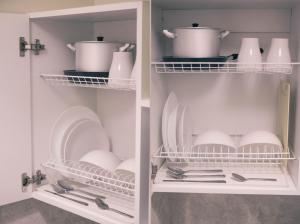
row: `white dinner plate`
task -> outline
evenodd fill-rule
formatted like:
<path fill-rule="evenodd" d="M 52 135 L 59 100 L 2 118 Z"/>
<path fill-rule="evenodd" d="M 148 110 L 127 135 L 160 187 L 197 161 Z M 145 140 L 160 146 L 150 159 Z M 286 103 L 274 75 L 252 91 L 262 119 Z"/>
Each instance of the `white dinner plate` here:
<path fill-rule="evenodd" d="M 83 156 L 91 151 L 95 149 L 99 149 L 103 150 L 108 151 L 110 150 L 110 146 L 109 139 L 102 125 L 97 122 L 86 119 L 81 121 L 77 123 L 69 133 L 66 141 L 64 147 L 64 159 L 67 160 L 77 161 Z"/>
<path fill-rule="evenodd" d="M 174 92 L 171 92 L 168 97 L 165 104 L 163 111 L 162 120 L 162 136 L 164 148 L 165 151 L 169 152 L 171 149 L 169 148 L 168 139 L 168 120 L 172 111 L 174 111 L 178 104 L 178 101 L 176 96 Z"/>
<path fill-rule="evenodd" d="M 53 158 L 58 161 L 60 161 L 63 159 L 61 157 L 64 144 L 64 142 L 65 136 L 74 124 L 81 120 L 87 119 L 90 120 L 97 122 L 101 125 L 101 123 L 98 117 L 93 111 L 86 107 L 80 106 L 77 106 L 69 108 L 59 115 L 55 122 L 51 132 L 50 143 L 50 150 L 52 157 Z"/>
<path fill-rule="evenodd" d="M 184 106 L 182 111 L 183 112 L 179 113 L 178 130 L 178 146 L 179 144 L 178 150 L 181 152 L 190 152 L 192 147 L 192 124 L 190 111 L 189 106 Z"/>
<path fill-rule="evenodd" d="M 167 137 L 168 142 L 168 146 L 170 151 L 168 152 L 173 152 L 175 153 L 179 152 L 177 150 L 177 122 L 178 118 L 179 104 L 173 111 L 170 115 L 168 121 L 168 130 L 167 134 L 168 138 Z M 177 159 L 171 159 L 171 161 L 175 160 Z M 170 154 L 173 155 L 172 153 Z M 173 154 L 176 155 L 178 154 Z"/>

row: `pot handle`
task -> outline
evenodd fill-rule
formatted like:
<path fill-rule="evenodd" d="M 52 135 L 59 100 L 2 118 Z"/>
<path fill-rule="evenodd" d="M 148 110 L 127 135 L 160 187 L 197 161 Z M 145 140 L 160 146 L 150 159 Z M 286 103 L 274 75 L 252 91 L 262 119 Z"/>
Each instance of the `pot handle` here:
<path fill-rule="evenodd" d="M 127 43 L 125 44 L 119 48 L 119 52 L 124 52 L 130 47 L 130 43 Z"/>
<path fill-rule="evenodd" d="M 230 34 L 230 31 L 226 30 L 222 31 L 221 31 L 219 35 L 219 38 L 222 39 L 223 39 Z"/>
<path fill-rule="evenodd" d="M 177 37 L 177 35 L 173 33 L 168 31 L 169 30 L 164 29 L 166 30 L 163 30 L 163 34 L 167 37 L 173 39 Z"/>
<path fill-rule="evenodd" d="M 66 46 L 71 50 L 74 52 L 76 52 L 76 49 L 74 45 L 72 44 L 67 44 Z"/>

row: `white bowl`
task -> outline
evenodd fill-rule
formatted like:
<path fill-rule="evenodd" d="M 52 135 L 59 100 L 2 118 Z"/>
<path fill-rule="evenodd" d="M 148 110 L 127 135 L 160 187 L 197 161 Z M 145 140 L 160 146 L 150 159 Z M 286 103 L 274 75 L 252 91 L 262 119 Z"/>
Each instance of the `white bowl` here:
<path fill-rule="evenodd" d="M 270 132 L 261 130 L 262 131 L 255 131 L 248 134 L 242 137 L 240 141 L 240 147 L 241 147 L 252 144 L 269 144 L 276 145 L 280 147 L 282 147 L 282 144 L 278 137 L 274 134 Z"/>
<path fill-rule="evenodd" d="M 231 137 L 227 134 L 220 131 L 219 131 L 211 130 L 213 131 L 208 131 L 200 135 L 196 138 L 194 142 L 194 146 L 205 145 L 212 145 L 210 144 L 217 145 L 221 145 L 228 146 L 234 148 L 236 148 L 236 146 L 233 141 Z"/>
<path fill-rule="evenodd" d="M 113 172 L 118 165 L 119 165 L 121 161 L 116 155 L 111 152 L 104 150 L 93 150 L 84 155 L 80 160 L 82 162 L 86 162 L 97 166 L 110 171 Z"/>
<path fill-rule="evenodd" d="M 135 158 L 131 158 L 131 159 L 124 160 L 121 164 L 119 164 L 115 170 L 115 173 L 125 175 L 134 175 L 135 173 L 135 166 L 136 168 L 135 162 Z"/>

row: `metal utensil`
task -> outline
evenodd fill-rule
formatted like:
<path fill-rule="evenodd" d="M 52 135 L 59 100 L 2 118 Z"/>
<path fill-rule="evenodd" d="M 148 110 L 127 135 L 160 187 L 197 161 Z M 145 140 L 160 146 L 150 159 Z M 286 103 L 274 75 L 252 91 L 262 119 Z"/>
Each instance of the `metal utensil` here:
<path fill-rule="evenodd" d="M 173 167 L 167 166 L 168 170 L 169 170 L 177 174 L 194 173 L 220 173 L 224 171 L 221 169 L 194 169 L 184 170 L 180 168 L 176 167 Z"/>
<path fill-rule="evenodd" d="M 232 173 L 232 179 L 237 181 L 239 182 L 243 182 L 251 180 L 258 181 L 277 181 L 277 179 L 273 178 L 246 178 L 238 174 L 234 173 Z"/>
<path fill-rule="evenodd" d="M 90 205 L 89 204 L 85 202 L 81 201 L 68 197 L 65 196 L 54 192 L 47 190 L 43 190 L 47 192 L 55 195 L 66 199 L 80 204 L 86 206 Z"/>
<path fill-rule="evenodd" d="M 95 202 L 99 208 L 106 210 L 109 210 L 117 213 L 128 217 L 130 218 L 134 218 L 134 216 L 128 214 L 120 211 L 116 209 L 112 208 L 110 208 L 108 204 L 103 201 L 102 199 L 98 198 L 97 199 L 96 197 Z"/>
<path fill-rule="evenodd" d="M 54 191 L 59 194 L 66 194 L 80 198 L 86 200 L 93 202 L 95 202 L 95 199 L 93 198 L 86 197 L 81 195 L 69 192 L 63 188 L 57 185 L 51 184 L 53 185 L 51 185 Z"/>
<path fill-rule="evenodd" d="M 165 179 L 162 181 L 167 182 L 191 182 L 198 183 L 196 182 L 203 183 L 226 183 L 226 181 L 224 180 L 187 180 L 177 179 L 173 180 Z"/>
<path fill-rule="evenodd" d="M 224 178 L 227 176 L 223 175 L 191 175 L 177 174 L 173 172 L 168 170 L 167 173 L 169 176 L 175 179 L 179 179 L 192 178 Z"/>
<path fill-rule="evenodd" d="M 72 191 L 76 191 L 87 195 L 95 198 L 99 197 L 100 198 L 105 199 L 106 197 L 104 196 L 91 193 L 77 188 L 74 188 L 68 180 L 58 180 L 57 183 L 60 187 L 64 188 L 65 190 L 69 192 Z"/>

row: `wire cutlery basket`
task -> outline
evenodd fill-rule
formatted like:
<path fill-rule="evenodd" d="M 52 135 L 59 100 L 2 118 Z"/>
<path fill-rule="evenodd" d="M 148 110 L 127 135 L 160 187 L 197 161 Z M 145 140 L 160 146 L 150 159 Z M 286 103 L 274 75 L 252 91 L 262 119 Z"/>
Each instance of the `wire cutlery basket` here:
<path fill-rule="evenodd" d="M 116 174 L 109 171 L 93 165 L 88 163 L 77 161 L 59 161 L 51 160 L 43 164 L 43 168 L 44 167 L 58 172 L 69 179 L 92 187 L 112 193 L 116 194 L 118 196 L 129 198 L 133 199 L 135 194 L 135 178 L 133 174 L 119 174 L 121 173 Z"/>

